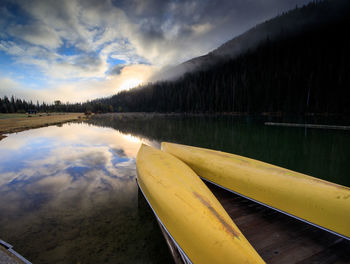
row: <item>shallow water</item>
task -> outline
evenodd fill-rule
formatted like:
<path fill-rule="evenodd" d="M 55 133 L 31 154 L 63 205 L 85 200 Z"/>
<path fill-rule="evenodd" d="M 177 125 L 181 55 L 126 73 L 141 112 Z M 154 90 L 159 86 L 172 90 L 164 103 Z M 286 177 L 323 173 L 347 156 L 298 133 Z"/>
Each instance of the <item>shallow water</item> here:
<path fill-rule="evenodd" d="M 146 115 L 123 117 L 116 115 L 105 115 L 91 119 L 86 123 L 75 123 L 30 130 L 10 135 L 0 142 L 0 238 L 14 245 L 16 250 L 34 263 L 168 263 L 171 259 L 166 245 L 151 211 L 136 186 L 135 157 L 141 142 L 157 147 L 162 140 L 221 150 L 261 160 L 344 185 L 350 186 L 348 174 L 350 166 L 347 160 L 350 155 L 350 131 L 342 131 L 264 126 L 264 120 L 248 117 L 191 117 Z"/>
<path fill-rule="evenodd" d="M 34 263 L 163 263 L 169 261 L 169 254 L 158 227 L 146 204 L 139 197 L 135 176 L 135 157 L 142 140 L 132 136 L 122 134 L 112 129 L 83 124 L 67 124 L 60 127 L 54 126 L 26 131 L 11 135 L 0 142 L 0 235 L 2 239 L 14 245 L 15 249 Z M 152 146 L 154 142 L 144 141 Z"/>

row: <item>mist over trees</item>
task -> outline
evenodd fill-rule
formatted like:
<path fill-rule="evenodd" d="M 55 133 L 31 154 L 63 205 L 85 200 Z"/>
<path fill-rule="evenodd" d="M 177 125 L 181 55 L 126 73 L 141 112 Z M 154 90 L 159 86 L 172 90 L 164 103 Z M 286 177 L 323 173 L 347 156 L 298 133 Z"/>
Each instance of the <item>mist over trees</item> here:
<path fill-rule="evenodd" d="M 283 30 L 272 40 L 268 37 L 255 48 L 246 52 L 235 58 L 219 62 L 207 69 L 187 74 L 175 81 L 161 82 L 147 85 L 127 91 L 121 92 L 109 98 L 100 101 L 109 104 L 119 111 L 174 112 L 187 112 L 191 113 L 210 112 L 243 112 L 252 113 L 275 112 L 299 114 L 308 112 L 315 113 L 327 113 L 350 114 L 350 81 L 349 74 L 350 70 L 349 55 L 350 42 L 347 34 L 350 24 L 350 15 L 344 15 L 339 17 L 325 18 L 319 23 L 305 28 L 299 32 Z M 316 2 L 290 12 L 306 12 L 310 15 L 319 12 L 326 12 L 330 7 L 328 2 Z M 350 14 L 349 3 L 347 11 L 343 9 L 343 14 Z"/>
<path fill-rule="evenodd" d="M 202 56 L 193 58 L 181 64 L 162 71 L 154 76 L 160 80 L 172 79 L 183 74 L 206 68 L 212 66 L 217 63 L 229 59 L 233 58 L 255 48 L 259 44 L 267 39 L 274 40 L 284 34 L 291 34 L 300 32 L 323 24 L 327 24 L 341 17 L 349 16 L 349 0 L 318 0 L 310 3 L 300 8 L 298 7 L 287 12 L 284 12 L 273 18 L 257 25 L 240 35 L 233 38 L 207 54 Z"/>
<path fill-rule="evenodd" d="M 350 26 L 350 2 L 345 0 L 334 0 L 330 1 L 314 2 L 273 19 L 273 23 L 281 29 L 279 33 L 275 33 L 273 38 L 267 37 L 257 45 L 234 58 L 227 58 L 217 61 L 213 65 L 186 74 L 174 81 L 163 81 L 141 86 L 127 91 L 123 91 L 111 97 L 98 99 L 88 102 L 75 104 L 63 103 L 49 105 L 29 102 L 13 98 L 6 98 L 0 99 L 0 112 L 16 112 L 34 108 L 40 111 L 55 111 L 78 112 L 84 111 L 103 112 L 166 112 L 211 113 L 238 112 L 252 113 L 275 112 L 296 114 L 311 113 L 323 113 L 350 114 L 350 51 L 350 41 L 348 37 L 348 33 Z M 282 26 L 293 18 L 298 19 L 304 15 L 322 17 L 317 24 L 314 19 L 311 24 L 295 31 Z M 341 10 L 338 16 L 322 15 L 330 12 L 340 2 Z"/>

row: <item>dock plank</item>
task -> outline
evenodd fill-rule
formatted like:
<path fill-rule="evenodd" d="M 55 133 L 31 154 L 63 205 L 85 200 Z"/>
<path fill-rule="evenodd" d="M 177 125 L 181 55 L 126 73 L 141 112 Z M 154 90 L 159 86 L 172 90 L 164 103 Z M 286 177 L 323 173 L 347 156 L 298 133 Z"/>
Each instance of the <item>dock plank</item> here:
<path fill-rule="evenodd" d="M 207 182 L 205 182 L 217 198 L 233 220 L 248 240 L 267 263 L 303 264 L 310 263 L 322 263 L 326 264 L 333 263 L 337 263 L 341 264 L 350 263 L 350 241 L 344 239 L 308 224 L 239 196 Z"/>

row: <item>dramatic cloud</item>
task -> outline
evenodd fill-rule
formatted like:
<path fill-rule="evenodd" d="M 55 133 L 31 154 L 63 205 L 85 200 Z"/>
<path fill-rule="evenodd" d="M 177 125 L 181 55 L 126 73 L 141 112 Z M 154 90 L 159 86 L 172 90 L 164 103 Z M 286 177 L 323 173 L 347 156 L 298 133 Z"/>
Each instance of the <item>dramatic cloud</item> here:
<path fill-rule="evenodd" d="M 0 6 L 0 77 L 4 77 L 0 81 L 0 97 L 10 89 L 16 95 L 26 89 L 33 96 L 47 94 L 47 100 L 52 99 L 52 93 L 60 100 L 66 95 L 55 94 L 55 91 L 67 90 L 72 93 L 69 97 L 71 101 L 82 101 L 82 92 L 87 94 L 84 98 L 98 97 L 112 94 L 118 91 L 147 81 L 146 77 L 150 76 L 150 72 L 165 66 L 177 64 L 196 56 L 202 55 L 258 23 L 293 7 L 307 2 L 307 0 L 288 0 L 284 1 L 274 0 L 220 0 L 216 1 L 202 0 L 82 0 L 2 0 Z M 147 73 L 134 72 L 138 75 L 131 76 L 128 67 L 144 69 Z M 9 79 L 22 85 L 10 85 Z"/>
<path fill-rule="evenodd" d="M 57 48 L 61 46 L 62 42 L 59 36 L 56 31 L 49 27 L 45 25 L 37 24 L 31 25 L 14 25 L 9 28 L 8 33 L 14 37 L 17 37 L 18 39 L 22 39 L 34 45 L 37 45 L 49 48 Z"/>

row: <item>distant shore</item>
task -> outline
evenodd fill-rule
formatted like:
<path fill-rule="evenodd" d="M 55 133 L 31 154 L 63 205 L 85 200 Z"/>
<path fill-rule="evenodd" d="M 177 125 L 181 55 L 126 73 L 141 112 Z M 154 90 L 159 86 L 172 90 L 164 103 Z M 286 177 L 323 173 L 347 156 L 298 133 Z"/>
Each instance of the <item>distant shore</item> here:
<path fill-rule="evenodd" d="M 275 117 L 292 116 L 292 114 L 288 114 L 280 112 L 265 112 L 259 113 L 237 112 L 205 112 L 201 113 L 183 112 L 108 112 L 106 113 L 101 113 L 94 115 L 94 118 L 109 116 L 115 116 L 119 118 L 128 118 L 132 119 L 137 118 L 144 118 L 163 117 L 167 117 L 190 116 L 195 116 L 193 117 L 200 116 L 254 116 Z M 337 117 L 341 116 L 340 114 L 328 113 L 306 113 L 297 116 L 312 117 Z"/>
<path fill-rule="evenodd" d="M 32 115 L 20 114 L 0 114 L 0 140 L 7 136 L 3 134 L 6 134 L 18 132 L 34 128 L 44 127 L 46 126 L 62 124 L 71 121 L 82 120 L 88 118 L 82 113 L 50 113 L 48 114 L 44 113 L 41 114 Z"/>

